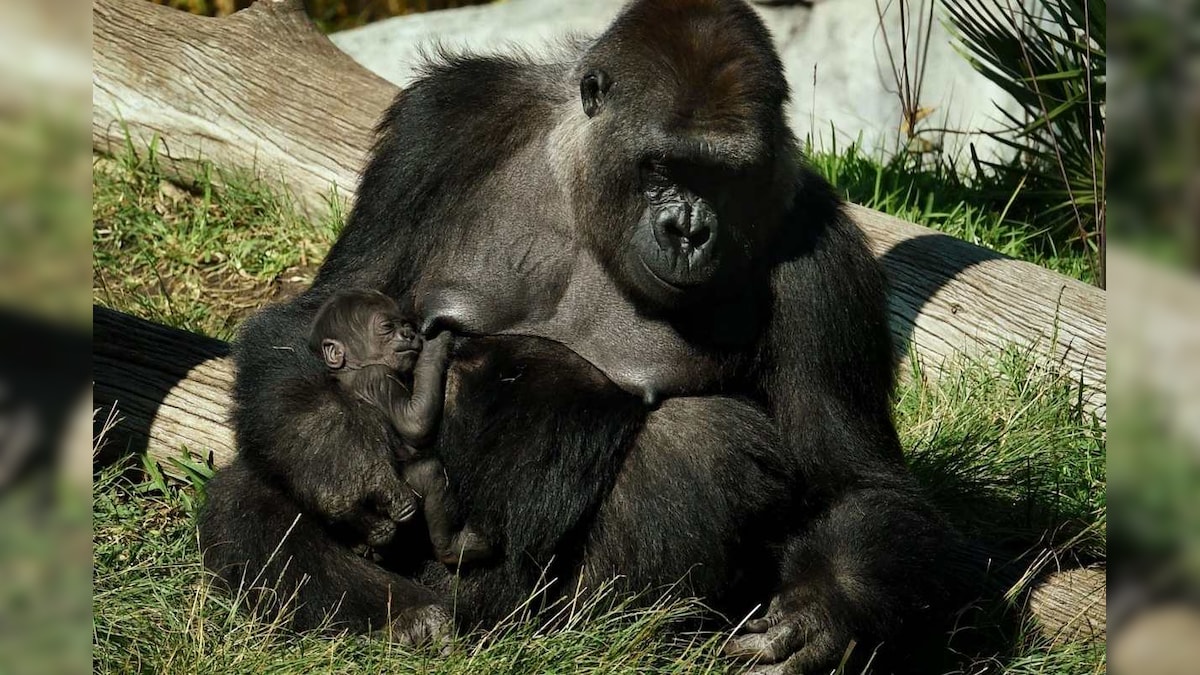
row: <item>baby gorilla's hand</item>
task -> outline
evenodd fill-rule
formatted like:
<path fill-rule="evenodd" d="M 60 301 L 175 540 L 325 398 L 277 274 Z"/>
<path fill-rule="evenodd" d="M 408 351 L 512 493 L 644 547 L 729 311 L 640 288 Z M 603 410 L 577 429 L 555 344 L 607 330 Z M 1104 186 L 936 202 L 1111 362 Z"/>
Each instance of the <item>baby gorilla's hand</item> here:
<path fill-rule="evenodd" d="M 391 541 L 397 531 L 397 524 L 410 520 L 417 513 L 419 505 L 418 499 L 411 489 L 404 484 L 400 489 L 389 494 L 374 494 L 359 512 L 356 527 L 366 538 L 368 544 L 373 547 L 383 546 Z"/>
<path fill-rule="evenodd" d="M 449 352 L 453 342 L 453 337 L 451 333 L 443 331 L 435 337 L 426 339 L 422 352 L 423 356 L 428 355 L 429 359 L 444 365 L 448 362 Z"/>
<path fill-rule="evenodd" d="M 398 524 L 409 521 L 417 514 L 420 505 L 419 499 L 411 487 L 391 470 L 382 472 L 380 478 L 374 482 L 373 488 L 367 495 L 365 501 L 358 510 L 357 528 L 364 535 L 371 546 L 381 546 L 391 541 L 395 534 Z"/>
<path fill-rule="evenodd" d="M 330 471 L 315 491 L 314 510 L 332 523 L 342 523 L 351 528 L 371 546 L 381 546 L 391 540 L 395 533 L 397 524 L 412 519 L 419 509 L 419 500 L 413 491 L 399 475 L 390 461 L 365 461 L 359 456 L 353 466 L 342 466 L 339 471 Z M 341 480 L 329 480 L 336 476 Z"/>

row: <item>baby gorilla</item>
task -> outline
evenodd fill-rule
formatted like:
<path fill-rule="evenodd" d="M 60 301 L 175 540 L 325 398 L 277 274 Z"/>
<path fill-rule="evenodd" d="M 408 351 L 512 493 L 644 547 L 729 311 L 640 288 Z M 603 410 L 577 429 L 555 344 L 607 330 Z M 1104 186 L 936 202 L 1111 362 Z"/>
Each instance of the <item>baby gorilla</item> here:
<path fill-rule="evenodd" d="M 405 521 L 417 511 L 417 496 L 423 497 L 429 535 L 439 561 L 449 565 L 476 563 L 492 553 L 484 538 L 467 525 L 455 533 L 452 523 L 456 511 L 442 465 L 436 458 L 421 455 L 420 450 L 432 444 L 442 412 L 450 337 L 447 333 L 426 342 L 394 300 L 376 291 L 355 290 L 339 292 L 327 300 L 316 315 L 310 334 L 309 347 L 320 354 L 345 413 L 372 416 L 382 413 L 382 424 L 390 424 L 402 441 L 394 450 L 403 467 L 403 477 L 414 492 L 397 496 L 404 501 L 397 511 Z M 380 545 L 390 532 L 378 537 L 368 534 L 368 544 Z"/>

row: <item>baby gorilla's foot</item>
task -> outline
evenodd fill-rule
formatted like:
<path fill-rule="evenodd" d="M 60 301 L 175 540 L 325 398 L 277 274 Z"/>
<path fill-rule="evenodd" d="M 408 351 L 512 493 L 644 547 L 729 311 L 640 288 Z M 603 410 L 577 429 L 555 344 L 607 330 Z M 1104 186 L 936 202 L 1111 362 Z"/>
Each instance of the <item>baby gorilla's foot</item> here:
<path fill-rule="evenodd" d="M 438 552 L 439 561 L 446 565 L 455 566 L 467 566 L 484 560 L 492 556 L 493 551 L 487 540 L 468 525 L 452 537 L 448 546 Z"/>

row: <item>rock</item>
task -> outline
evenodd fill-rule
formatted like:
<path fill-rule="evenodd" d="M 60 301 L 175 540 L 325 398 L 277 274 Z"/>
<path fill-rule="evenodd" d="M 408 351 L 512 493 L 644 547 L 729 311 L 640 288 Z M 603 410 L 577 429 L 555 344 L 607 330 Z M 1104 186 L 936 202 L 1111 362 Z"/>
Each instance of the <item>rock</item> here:
<path fill-rule="evenodd" d="M 775 37 L 793 93 L 789 113 L 792 127 L 800 137 L 814 136 L 818 147 L 829 149 L 860 140 L 865 149 L 890 155 L 908 147 L 921 150 L 940 149 L 954 158 L 966 158 L 968 143 L 974 143 L 981 158 L 1000 156 L 1005 150 L 978 132 L 998 127 L 997 101 L 1014 111 L 1016 105 L 1002 90 L 978 74 L 954 48 L 938 4 L 929 33 L 929 46 L 919 105 L 929 113 L 917 126 L 917 141 L 911 141 L 903 131 L 904 118 L 887 46 L 899 67 L 902 63 L 900 0 L 879 0 L 879 6 L 886 7 L 882 31 L 876 0 L 823 0 L 814 3 L 764 4 L 756 7 Z M 456 49 L 487 51 L 517 47 L 538 55 L 567 34 L 597 34 L 619 11 L 625 0 L 509 0 L 492 4 L 399 17 L 332 35 L 333 42 L 370 70 L 403 87 L 416 75 L 423 53 L 438 43 Z M 908 0 L 909 71 L 915 73 L 919 55 L 917 35 L 929 6 Z"/>

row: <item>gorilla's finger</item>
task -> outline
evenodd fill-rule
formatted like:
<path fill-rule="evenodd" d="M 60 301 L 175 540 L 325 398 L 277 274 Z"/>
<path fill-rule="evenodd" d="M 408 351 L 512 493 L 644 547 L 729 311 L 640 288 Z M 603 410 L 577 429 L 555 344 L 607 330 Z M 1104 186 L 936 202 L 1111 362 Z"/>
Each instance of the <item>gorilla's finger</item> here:
<path fill-rule="evenodd" d="M 788 669 L 788 661 L 783 663 L 765 664 L 756 666 L 747 671 L 744 675 L 787 675 L 792 672 Z"/>
<path fill-rule="evenodd" d="M 452 344 L 453 336 L 450 332 L 442 332 L 433 337 L 426 339 L 425 349 L 432 349 L 438 351 L 448 351 Z"/>
<path fill-rule="evenodd" d="M 804 675 L 829 672 L 831 668 L 825 668 L 821 665 L 828 662 L 828 657 L 822 653 L 819 647 L 815 645 L 809 645 L 802 648 L 782 662 L 778 663 L 758 665 L 748 671 L 746 675 Z"/>
<path fill-rule="evenodd" d="M 748 621 L 742 626 L 742 633 L 764 633 L 779 622 L 779 617 L 774 615 L 768 615 L 761 618 Z"/>
<path fill-rule="evenodd" d="M 453 620 L 449 611 L 439 605 L 428 605 L 404 609 L 392 620 L 387 630 L 387 636 L 389 640 L 400 645 L 413 648 L 433 645 L 438 647 L 438 651 L 444 655 L 449 652 L 453 633 Z"/>
<path fill-rule="evenodd" d="M 397 527 L 395 522 L 389 518 L 384 517 L 373 514 L 365 517 L 363 529 L 367 537 L 367 543 L 372 547 L 380 547 L 390 542 L 395 535 Z"/>
<path fill-rule="evenodd" d="M 418 499 L 413 490 L 401 482 L 399 489 L 391 490 L 377 494 L 375 499 L 389 519 L 396 523 L 403 523 L 409 521 L 415 516 L 419 509 Z"/>
<path fill-rule="evenodd" d="M 449 335 L 457 333 L 465 333 L 464 329 L 455 318 L 439 313 L 433 313 L 423 319 L 419 327 L 420 332 L 428 341 L 444 335 Z"/>
<path fill-rule="evenodd" d="M 753 633 L 733 638 L 725 645 L 725 653 L 729 656 L 741 659 L 758 659 L 765 663 L 774 663 L 782 660 L 794 651 L 800 645 L 803 636 L 797 625 L 789 621 L 771 628 L 766 633 Z"/>

